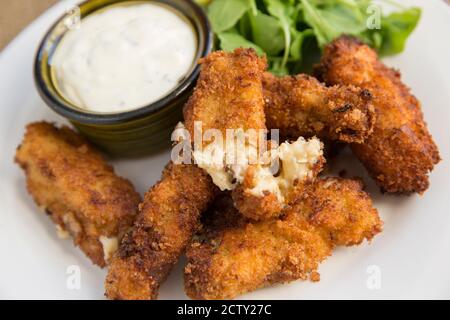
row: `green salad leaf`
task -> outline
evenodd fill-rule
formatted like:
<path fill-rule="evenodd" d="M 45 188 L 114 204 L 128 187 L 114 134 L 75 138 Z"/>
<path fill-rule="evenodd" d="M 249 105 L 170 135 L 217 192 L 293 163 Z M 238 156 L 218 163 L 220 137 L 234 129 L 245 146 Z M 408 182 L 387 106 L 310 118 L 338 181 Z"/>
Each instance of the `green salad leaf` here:
<path fill-rule="evenodd" d="M 293 8 L 289 6 L 289 2 L 287 3 L 280 0 L 267 0 L 265 1 L 267 8 L 268 12 L 273 16 L 279 20 L 281 26 L 283 31 L 284 45 L 284 52 L 280 67 L 283 69 L 285 68 L 289 57 L 291 40 L 291 33 L 290 26 L 292 22 L 290 15 L 292 14 Z"/>
<path fill-rule="evenodd" d="M 253 48 L 259 56 L 260 55 L 265 55 L 264 50 L 257 45 L 248 40 L 239 34 L 238 33 L 230 32 L 226 32 L 222 33 L 219 33 L 218 36 L 220 43 L 221 49 L 227 51 L 232 51 L 237 48 L 241 47 L 248 48 Z"/>
<path fill-rule="evenodd" d="M 251 35 L 254 42 L 262 48 L 267 55 L 272 56 L 277 56 L 285 48 L 284 33 L 280 21 L 274 17 L 265 14 L 258 10 L 257 15 L 249 14 L 249 18 L 251 27 Z"/>
<path fill-rule="evenodd" d="M 214 0 L 208 7 L 207 12 L 214 32 L 219 33 L 228 29 L 232 28 L 251 7 L 251 1 L 247 0 Z"/>
<path fill-rule="evenodd" d="M 392 55 L 400 53 L 404 50 L 405 44 L 408 37 L 414 30 L 417 25 L 421 15 L 421 10 L 417 8 L 411 8 L 402 12 L 395 12 L 381 19 L 381 27 L 380 31 L 381 41 L 379 48 L 381 55 Z"/>
<path fill-rule="evenodd" d="M 354 1 L 349 0 L 341 1 L 328 1 L 323 4 L 314 6 L 312 0 L 301 0 L 305 20 L 313 29 L 316 35 L 319 45 L 322 47 L 336 38 L 343 34 L 345 34 L 357 36 L 367 30 L 366 21 L 367 17 L 362 12 L 362 7 L 357 5 Z"/>
<path fill-rule="evenodd" d="M 324 46 L 342 34 L 354 35 L 378 51 L 380 55 L 390 55 L 397 54 L 403 51 L 407 40 L 416 27 L 420 19 L 421 13 L 419 8 L 407 8 L 393 0 L 381 0 L 377 1 L 369 0 L 196 0 L 205 8 L 217 40 L 214 48 L 229 51 L 239 47 L 253 47 L 259 55 L 266 55 L 269 63 L 269 70 L 277 75 L 293 74 L 301 71 L 306 72 L 311 69 L 311 65 L 317 61 Z M 385 16 L 379 2 L 383 1 L 396 9 Z M 376 20 L 375 29 L 370 23 Z"/>

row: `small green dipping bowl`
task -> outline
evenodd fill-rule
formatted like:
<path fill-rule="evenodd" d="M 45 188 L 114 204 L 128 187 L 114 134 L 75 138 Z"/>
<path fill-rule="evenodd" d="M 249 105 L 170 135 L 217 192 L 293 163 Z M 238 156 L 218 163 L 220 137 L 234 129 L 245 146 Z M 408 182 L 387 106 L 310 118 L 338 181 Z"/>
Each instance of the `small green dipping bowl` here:
<path fill-rule="evenodd" d="M 118 113 L 97 113 L 81 109 L 74 105 L 60 94 L 53 80 L 50 62 L 53 53 L 63 36 L 70 29 L 66 26 L 73 13 L 68 12 L 51 27 L 40 44 L 36 55 L 34 67 L 34 78 L 39 94 L 50 108 L 67 119 L 90 141 L 112 156 L 131 157 L 148 154 L 170 145 L 170 136 L 177 122 L 182 119 L 182 108 L 188 98 L 191 94 L 199 74 L 199 66 L 195 63 L 189 72 L 176 88 L 164 97 L 157 101 L 137 109 Z M 196 61 L 212 52 L 213 34 L 207 18 L 202 9 L 191 0 L 90 0 L 78 5 L 81 19 L 98 10 L 114 4 L 127 3 L 157 2 L 171 6 L 189 19 L 196 32 L 198 45 L 196 57 Z"/>

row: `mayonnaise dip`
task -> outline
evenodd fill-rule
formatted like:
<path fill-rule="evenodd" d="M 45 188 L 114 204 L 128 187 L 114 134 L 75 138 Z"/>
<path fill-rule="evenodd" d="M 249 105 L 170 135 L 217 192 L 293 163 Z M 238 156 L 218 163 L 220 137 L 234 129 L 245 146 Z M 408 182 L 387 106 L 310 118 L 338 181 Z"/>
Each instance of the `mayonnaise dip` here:
<path fill-rule="evenodd" d="M 188 19 L 171 7 L 157 3 L 136 2 L 131 4 L 114 5 L 92 14 L 81 20 L 79 27 L 68 31 L 61 40 L 51 58 L 52 74 L 60 92 L 66 99 L 79 108 L 100 113 L 112 113 L 133 110 L 158 100 L 166 95 L 177 86 L 193 67 L 197 49 L 196 32 Z"/>

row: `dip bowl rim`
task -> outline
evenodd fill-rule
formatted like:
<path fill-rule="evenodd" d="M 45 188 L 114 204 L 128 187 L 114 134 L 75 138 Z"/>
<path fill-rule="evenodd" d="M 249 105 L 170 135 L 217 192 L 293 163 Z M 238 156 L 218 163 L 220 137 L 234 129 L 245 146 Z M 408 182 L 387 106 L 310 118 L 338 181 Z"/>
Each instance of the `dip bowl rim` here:
<path fill-rule="evenodd" d="M 96 1 L 104 3 L 85 16 L 87 16 L 98 10 L 120 3 L 158 2 L 170 6 L 189 19 L 197 34 L 198 46 L 193 68 L 188 72 L 180 83 L 165 96 L 153 102 L 131 110 L 111 113 L 103 113 L 84 110 L 72 104 L 56 90 L 52 90 L 49 86 L 48 82 L 53 84 L 53 80 L 51 76 L 45 76 L 43 68 L 49 68 L 49 52 L 54 51 L 60 41 L 55 42 L 52 38 L 57 28 L 61 26 L 68 17 L 67 12 L 55 21 L 45 34 L 39 45 L 35 56 L 33 68 L 33 74 L 35 85 L 40 96 L 49 107 L 57 113 L 71 121 L 87 124 L 98 125 L 110 125 L 119 124 L 139 119 L 145 117 L 163 110 L 166 106 L 170 106 L 185 95 L 186 91 L 191 90 L 197 79 L 200 71 L 199 59 L 206 56 L 212 51 L 213 43 L 213 33 L 212 28 L 206 14 L 201 7 L 191 0 L 110 0 L 100 1 Z M 178 7 L 173 3 L 179 3 L 189 7 L 196 19 L 192 19 Z M 78 8 L 88 5 L 94 1 L 88 0 L 77 4 Z M 66 30 L 59 38 L 63 37 Z"/>

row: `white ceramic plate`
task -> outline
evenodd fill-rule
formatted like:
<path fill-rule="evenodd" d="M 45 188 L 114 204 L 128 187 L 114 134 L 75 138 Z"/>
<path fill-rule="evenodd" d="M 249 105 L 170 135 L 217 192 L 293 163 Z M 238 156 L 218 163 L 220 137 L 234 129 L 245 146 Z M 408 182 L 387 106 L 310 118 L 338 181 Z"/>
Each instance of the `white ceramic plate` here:
<path fill-rule="evenodd" d="M 380 195 L 359 164 L 349 155 L 344 154 L 335 167 L 351 167 L 351 173 L 363 176 L 376 206 L 385 222 L 384 232 L 369 245 L 340 249 L 320 267 L 321 281 L 317 283 L 299 281 L 261 290 L 242 297 L 252 299 L 332 299 L 450 298 L 450 166 L 448 161 L 450 157 L 450 43 L 447 38 L 450 28 L 450 7 L 440 0 L 402 1 L 407 4 L 415 4 L 423 8 L 423 16 L 420 25 L 410 39 L 404 54 L 386 60 L 387 64 L 401 69 L 404 80 L 422 102 L 426 120 L 444 159 L 431 174 L 431 187 L 423 196 L 399 197 Z M 31 121 L 44 119 L 60 122 L 65 121 L 48 109 L 37 95 L 32 78 L 32 62 L 37 45 L 46 30 L 68 7 L 73 1 L 65 1 L 57 4 L 33 23 L 12 42 L 0 55 L 0 240 L 0 298 L 7 299 L 102 299 L 105 271 L 96 267 L 68 240 L 58 240 L 55 227 L 45 215 L 40 213 L 26 192 L 23 173 L 13 162 L 14 152 L 22 137 L 25 125 Z M 130 178 L 141 193 L 157 181 L 163 167 L 170 157 L 167 151 L 147 158 L 133 161 L 121 161 L 113 163 L 120 175 Z M 180 261 L 159 294 L 161 299 L 184 299 L 182 272 L 184 261 Z M 72 266 L 80 269 L 81 288 L 75 289 L 70 284 L 73 271 Z"/>

